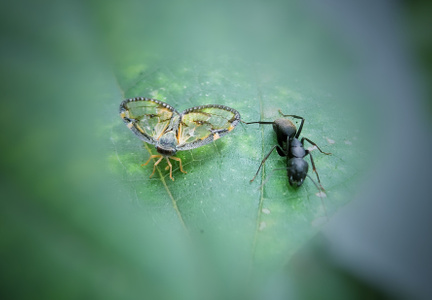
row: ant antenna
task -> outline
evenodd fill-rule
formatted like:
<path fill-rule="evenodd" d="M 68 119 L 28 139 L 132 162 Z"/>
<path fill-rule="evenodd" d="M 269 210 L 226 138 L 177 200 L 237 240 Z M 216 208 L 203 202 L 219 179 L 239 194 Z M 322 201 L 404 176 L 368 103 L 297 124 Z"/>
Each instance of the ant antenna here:
<path fill-rule="evenodd" d="M 259 190 L 268 182 L 272 175 L 273 175 L 274 171 L 282 170 L 286 170 L 288 168 L 275 168 L 277 169 L 272 169 L 271 171 L 264 182 L 256 189 Z"/>
<path fill-rule="evenodd" d="M 319 186 L 312 177 L 308 174 L 306 174 L 308 178 L 312 181 L 315 186 L 319 191 L 318 195 L 320 198 L 322 206 L 324 210 L 325 216 L 328 222 L 328 220 L 329 220 L 326 207 L 323 199 L 322 194 L 323 192 L 325 196 L 326 194 L 324 189 L 321 185 Z M 266 180 L 256 189 L 259 190 L 270 180 L 270 179 L 274 172 L 274 171 L 287 170 L 287 168 L 275 168 L 277 169 L 272 169 L 270 173 L 268 174 Z"/>
<path fill-rule="evenodd" d="M 325 196 L 325 190 L 321 185 L 320 183 L 321 189 L 318 185 L 309 174 L 306 174 L 307 176 L 313 183 L 319 191 L 319 196 L 321 200 L 322 205 L 324 209 L 325 214 L 327 221 L 329 220 L 325 204 L 324 203 L 323 196 L 322 198 L 322 194 L 323 192 Z"/>

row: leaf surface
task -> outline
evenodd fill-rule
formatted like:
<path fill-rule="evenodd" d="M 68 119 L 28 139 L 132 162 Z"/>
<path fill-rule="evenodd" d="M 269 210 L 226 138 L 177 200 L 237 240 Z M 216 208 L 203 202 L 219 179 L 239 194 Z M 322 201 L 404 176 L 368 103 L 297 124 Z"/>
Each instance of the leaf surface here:
<path fill-rule="evenodd" d="M 285 15 L 286 4 L 281 3 L 265 12 L 263 4 L 255 3 L 245 12 L 241 3 L 205 6 L 191 1 L 183 5 L 133 2 L 122 4 L 94 1 L 87 5 L 70 2 L 54 5 L 37 19 L 43 36 L 19 29 L 10 36 L 2 75 L 5 79 L 4 96 L 10 101 L 1 104 L 3 128 L 10 128 L 1 140 L 4 151 L 1 161 L 5 179 L 1 214 L 4 228 L 15 228 L 2 234 L 2 269 L 9 272 L 5 281 L 11 296 L 30 298 L 36 294 L 42 298 L 140 299 L 144 298 L 211 299 L 233 298 L 251 291 L 247 286 L 254 278 L 264 278 L 284 266 L 296 250 L 311 238 L 336 210 L 350 200 L 355 189 L 355 179 L 363 162 L 360 125 L 350 104 L 357 99 L 350 85 L 338 81 L 345 89 L 339 89 L 322 78 L 324 72 L 339 79 L 334 63 L 347 53 L 337 44 L 328 44 L 316 27 L 291 17 L 305 12 L 297 7 Z M 156 151 L 154 146 L 142 142 L 123 123 L 118 112 L 121 100 L 132 97 L 149 97 L 169 103 L 179 111 L 204 104 L 223 104 L 239 111 L 244 121 L 272 121 L 279 117 L 278 111 L 303 116 L 306 120 L 302 134 L 318 144 L 329 156 L 312 150 L 315 163 L 327 195 L 319 197 L 317 187 L 308 178 L 298 190 L 288 185 L 284 158 L 273 152 L 254 182 L 250 182 L 264 157 L 277 141 L 271 125 L 239 125 L 227 135 L 208 145 L 177 153 L 187 174 L 181 173 L 177 162 L 173 161 L 174 182 L 170 180 L 165 161 L 161 162 L 151 178 L 152 164 L 141 166 Z M 2 18 L 8 28 L 21 28 L 14 18 Z M 21 281 L 30 283 L 27 290 L 17 289 Z M 23 251 L 31 245 L 31 255 Z M 308 25 L 296 30 L 295 24 Z M 22 269 L 16 269 L 17 262 L 22 263 Z M 49 20 L 57 20 L 55 27 Z"/>

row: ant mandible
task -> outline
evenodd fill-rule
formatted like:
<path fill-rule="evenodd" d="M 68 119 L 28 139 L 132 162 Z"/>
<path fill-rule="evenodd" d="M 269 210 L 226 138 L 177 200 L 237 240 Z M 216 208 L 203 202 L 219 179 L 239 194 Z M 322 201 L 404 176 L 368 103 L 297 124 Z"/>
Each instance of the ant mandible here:
<path fill-rule="evenodd" d="M 296 115 L 285 115 L 279 109 L 279 113 L 284 117 L 290 117 L 300 119 L 301 123 L 298 130 L 293 122 L 289 119 L 279 118 L 272 122 L 259 121 L 255 122 L 244 122 L 247 124 L 272 124 L 277 136 L 277 140 L 278 144 L 273 146 L 272 148 L 262 161 L 256 173 L 251 182 L 253 182 L 261 168 L 272 152 L 276 149 L 279 155 L 283 157 L 287 157 L 287 165 L 286 169 L 290 185 L 294 187 L 300 187 L 307 175 L 317 187 L 320 190 L 324 191 L 324 188 L 322 187 L 318 173 L 316 169 L 312 155 L 310 151 L 304 148 L 304 142 L 305 140 L 317 148 L 322 154 L 330 155 L 331 153 L 324 152 L 311 140 L 305 137 L 299 139 L 305 120 L 304 118 Z M 315 182 L 308 174 L 309 165 L 303 158 L 309 155 L 311 162 L 319 184 L 319 188 Z"/>

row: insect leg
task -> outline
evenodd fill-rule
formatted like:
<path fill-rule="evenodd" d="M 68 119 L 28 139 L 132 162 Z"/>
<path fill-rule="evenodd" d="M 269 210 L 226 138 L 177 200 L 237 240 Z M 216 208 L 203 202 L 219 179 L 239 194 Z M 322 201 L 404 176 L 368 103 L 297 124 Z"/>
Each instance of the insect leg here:
<path fill-rule="evenodd" d="M 182 165 L 181 159 L 177 157 L 172 156 L 169 158 L 175 160 L 179 162 L 180 170 L 181 172 L 186 174 L 187 172 L 183 170 Z"/>
<path fill-rule="evenodd" d="M 253 122 L 246 122 L 242 121 L 243 123 L 248 124 L 274 124 L 274 122 L 259 121 Z"/>
<path fill-rule="evenodd" d="M 301 139 L 301 143 L 304 144 L 304 140 L 308 141 L 311 144 L 316 147 L 317 147 L 318 150 L 322 153 L 327 155 L 331 155 L 331 153 L 324 152 L 320 149 L 318 145 L 309 139 L 304 137 Z"/>
<path fill-rule="evenodd" d="M 318 182 L 319 186 L 320 186 L 321 190 L 325 192 L 324 188 L 322 187 L 318 173 L 316 169 L 312 154 L 307 149 L 307 154 L 309 154 L 309 155 L 313 169 L 313 172 L 315 172 Z"/>
<path fill-rule="evenodd" d="M 264 158 L 261 163 L 255 175 L 252 180 L 249 181 L 252 182 L 253 182 L 258 174 L 259 172 L 259 171 L 263 165 L 270 155 L 274 150 L 276 147 L 278 151 L 283 151 L 280 147 L 279 145 L 274 145 L 272 148 Z"/>
<path fill-rule="evenodd" d="M 174 181 L 174 178 L 172 176 L 172 165 L 169 160 L 169 157 L 165 157 L 169 166 L 170 174 L 170 179 Z"/>
<path fill-rule="evenodd" d="M 146 163 L 145 163 L 140 166 L 144 166 L 147 165 L 152 158 L 159 158 L 155 164 L 154 165 L 152 175 L 151 173 L 150 178 L 154 175 L 156 166 L 159 164 L 163 157 L 162 155 L 151 155 L 149 159 Z"/>
<path fill-rule="evenodd" d="M 159 158 L 163 155 L 158 154 L 160 155 L 151 155 L 147 161 L 140 166 L 144 166 L 148 164 L 149 163 L 151 159 L 155 158 Z"/>
<path fill-rule="evenodd" d="M 268 182 L 270 178 L 274 173 L 274 171 L 285 170 L 287 170 L 287 168 L 275 168 L 277 169 L 272 169 L 270 173 L 268 174 L 266 179 L 257 190 L 259 190 Z"/>
<path fill-rule="evenodd" d="M 300 136 L 305 120 L 303 117 L 295 115 L 287 115 L 282 113 L 280 109 L 279 112 L 282 116 L 287 117 L 291 117 L 296 118 L 301 120 L 301 123 L 295 137 L 298 138 Z"/>

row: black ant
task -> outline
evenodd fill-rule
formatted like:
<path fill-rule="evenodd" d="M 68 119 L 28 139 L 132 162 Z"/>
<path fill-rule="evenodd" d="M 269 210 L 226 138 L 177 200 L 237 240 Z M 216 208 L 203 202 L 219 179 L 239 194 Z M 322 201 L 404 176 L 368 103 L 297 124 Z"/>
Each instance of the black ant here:
<path fill-rule="evenodd" d="M 247 124 L 272 124 L 277 136 L 277 140 L 278 144 L 273 146 L 269 153 L 264 158 L 251 182 L 253 182 L 263 165 L 275 148 L 280 156 L 287 157 L 287 165 L 286 169 L 290 185 L 294 187 L 300 187 L 307 175 L 320 191 L 325 191 L 321 184 L 314 162 L 312 155 L 309 150 L 304 148 L 304 142 L 305 140 L 317 148 L 323 154 L 329 155 L 332 153 L 323 152 L 313 141 L 303 136 L 299 142 L 299 139 L 305 120 L 304 118 L 296 115 L 285 115 L 279 109 L 279 113 L 284 117 L 290 117 L 302 120 L 298 130 L 293 122 L 289 119 L 279 118 L 272 122 L 259 121 L 255 122 L 244 122 Z M 311 162 L 319 184 L 319 188 L 315 182 L 308 174 L 309 165 L 303 158 L 309 155 Z"/>

